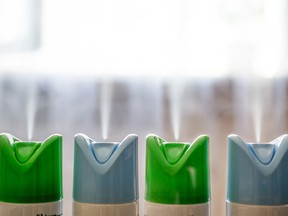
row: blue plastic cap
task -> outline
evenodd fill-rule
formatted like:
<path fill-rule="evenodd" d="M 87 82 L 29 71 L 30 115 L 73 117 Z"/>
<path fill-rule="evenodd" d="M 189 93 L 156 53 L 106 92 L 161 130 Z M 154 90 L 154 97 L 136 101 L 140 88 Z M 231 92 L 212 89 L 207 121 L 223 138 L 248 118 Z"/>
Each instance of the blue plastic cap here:
<path fill-rule="evenodd" d="M 230 135 L 228 138 L 229 151 L 228 156 L 228 178 L 227 201 L 236 203 L 252 205 L 284 205 L 288 204 L 288 135 L 281 136 L 268 144 L 257 144 L 245 143 L 238 135 Z"/>
<path fill-rule="evenodd" d="M 84 134 L 77 134 L 75 138 L 74 165 L 74 178 L 73 197 L 75 201 L 84 203 L 107 204 L 115 204 L 135 202 L 138 198 L 138 160 L 137 149 L 138 137 L 135 135 L 129 135 L 120 143 L 110 143 L 96 142 Z"/>

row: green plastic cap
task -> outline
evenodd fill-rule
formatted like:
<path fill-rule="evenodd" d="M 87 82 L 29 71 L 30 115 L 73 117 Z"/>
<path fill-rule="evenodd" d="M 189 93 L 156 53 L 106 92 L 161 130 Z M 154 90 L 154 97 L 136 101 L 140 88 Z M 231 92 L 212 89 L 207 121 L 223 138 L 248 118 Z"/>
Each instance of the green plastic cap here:
<path fill-rule="evenodd" d="M 4 133 L 0 135 L 0 202 L 21 203 L 36 203 L 51 202 L 61 200 L 63 196 L 62 193 L 62 136 L 58 135 L 53 135 L 51 136 L 43 142 L 27 142 L 21 141 L 10 134 Z"/>
<path fill-rule="evenodd" d="M 146 183 L 145 200 L 151 202 L 165 204 L 194 204 L 205 203 L 210 200 L 209 164 L 209 146 L 208 148 L 209 138 L 205 135 L 200 136 L 192 143 L 174 143 L 168 142 L 155 135 L 149 135 L 146 140 Z"/>

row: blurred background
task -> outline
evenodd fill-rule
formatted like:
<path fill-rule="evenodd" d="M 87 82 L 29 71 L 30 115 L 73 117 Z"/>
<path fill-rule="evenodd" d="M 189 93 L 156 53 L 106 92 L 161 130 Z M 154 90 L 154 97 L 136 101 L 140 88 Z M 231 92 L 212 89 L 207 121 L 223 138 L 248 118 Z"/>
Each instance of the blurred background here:
<path fill-rule="evenodd" d="M 96 141 L 122 141 L 130 132 L 139 135 L 140 215 L 143 216 L 143 202 L 145 182 L 145 138 L 147 134 L 154 133 L 169 141 L 192 141 L 201 134 L 208 134 L 210 138 L 210 149 L 212 204 L 212 216 L 225 216 L 227 137 L 231 132 L 239 135 L 247 142 L 269 142 L 287 131 L 287 99 L 288 84 L 287 80 L 288 34 L 288 2 L 284 0 L 151 0 L 80 0 L 0 0 L 0 131 L 10 133 L 23 140 L 44 140 L 53 133 L 61 133 L 64 138 L 63 148 L 64 184 L 64 215 L 72 215 L 73 135 L 77 133 L 85 133 Z"/>

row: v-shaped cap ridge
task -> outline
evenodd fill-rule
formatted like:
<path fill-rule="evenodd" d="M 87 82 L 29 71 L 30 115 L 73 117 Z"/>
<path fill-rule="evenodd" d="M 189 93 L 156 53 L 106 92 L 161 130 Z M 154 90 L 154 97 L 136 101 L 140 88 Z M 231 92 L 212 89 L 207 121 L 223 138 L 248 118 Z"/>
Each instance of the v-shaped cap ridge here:
<path fill-rule="evenodd" d="M 36 151 L 41 145 L 41 143 L 39 142 L 24 142 L 16 141 L 13 145 L 16 157 L 19 162 L 20 163 L 22 164 L 28 161 Z"/>
<path fill-rule="evenodd" d="M 165 156 L 165 157 L 170 164 L 172 164 L 172 165 L 177 163 L 186 151 L 188 149 L 189 145 L 190 144 L 180 143 L 170 143 L 164 142 L 163 144 L 163 148 Z"/>
<path fill-rule="evenodd" d="M 276 148 L 275 144 L 248 144 L 251 150 L 258 160 L 262 163 L 266 165 L 270 163 L 272 160 L 275 154 Z"/>
<path fill-rule="evenodd" d="M 95 158 L 99 163 L 103 164 L 107 162 L 110 158 L 119 145 L 118 143 L 101 143 L 93 142 L 95 143 L 90 143 L 90 147 L 93 154 Z"/>
<path fill-rule="evenodd" d="M 262 147 L 251 147 L 251 144 L 247 143 L 241 139 L 238 135 L 232 134 L 228 136 L 229 141 L 232 142 L 231 141 L 242 149 L 248 157 L 259 170 L 265 175 L 269 175 L 274 172 L 280 162 L 288 150 L 288 135 L 286 134 L 279 137 L 269 143 L 270 147 L 264 147 L 268 149 L 264 150 L 260 148 Z M 274 146 L 274 150 L 273 150 L 271 146 Z M 262 145 L 260 144 L 254 144 L 257 145 Z M 262 144 L 265 145 L 267 144 Z"/>
<path fill-rule="evenodd" d="M 102 158 L 97 152 L 94 156 L 93 150 L 95 152 L 94 148 L 90 148 L 91 144 L 96 145 L 100 144 L 86 135 L 81 133 L 75 135 L 74 140 L 75 138 L 75 145 L 78 145 L 88 160 L 91 166 L 96 172 L 104 174 L 105 173 L 112 167 L 116 160 L 118 156 L 122 154 L 125 149 L 136 139 L 137 139 L 137 135 L 131 134 L 127 136 L 113 149 L 111 144 L 108 148 L 109 149 L 114 151 L 112 153 L 109 157 L 109 150 L 104 150 L 107 151 L 106 155 Z M 105 164 L 102 162 L 106 160 Z M 108 143 L 104 143 L 105 145 Z"/>
<path fill-rule="evenodd" d="M 44 151 L 56 142 L 56 143 L 60 142 L 62 147 L 62 136 L 58 134 L 54 134 L 50 136 L 45 140 L 42 142 L 36 142 L 22 141 L 14 136 L 8 133 L 3 133 L 1 134 L 0 135 L 0 141 L 3 149 L 4 148 L 6 152 L 7 150 L 7 155 L 9 155 L 9 158 L 14 161 L 13 165 L 17 170 L 20 166 L 22 172 L 26 172 L 31 166 L 34 162 L 36 160 L 37 160 L 42 153 Z M 28 144 L 28 146 L 24 145 Z M 34 142 L 35 146 L 33 144 Z"/>
<path fill-rule="evenodd" d="M 147 148 L 149 148 L 158 155 L 157 159 L 159 160 L 161 165 L 166 172 L 171 174 L 172 175 L 176 173 L 183 167 L 194 151 L 207 143 L 209 139 L 207 135 L 202 135 L 196 138 L 193 142 L 189 143 L 184 143 L 187 145 L 187 149 L 183 150 L 182 154 L 178 154 L 177 157 L 169 157 L 168 155 L 169 161 L 165 155 L 165 151 L 168 149 L 164 150 L 164 144 L 162 143 L 167 143 L 164 139 L 156 135 L 152 134 L 151 134 L 146 137 Z M 175 164 L 175 159 L 178 159 L 176 163 Z M 174 163 L 169 163 L 172 162 Z"/>

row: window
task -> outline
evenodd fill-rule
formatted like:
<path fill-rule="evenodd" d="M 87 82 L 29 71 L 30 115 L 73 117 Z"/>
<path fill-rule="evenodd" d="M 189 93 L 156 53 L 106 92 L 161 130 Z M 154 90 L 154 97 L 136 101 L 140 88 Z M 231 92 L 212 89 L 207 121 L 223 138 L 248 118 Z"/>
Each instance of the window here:
<path fill-rule="evenodd" d="M 148 0 L 144 1 L 136 0 L 85 0 L 81 1 L 73 0 L 42 0 L 42 5 L 33 0 L 26 0 L 21 3 L 30 5 L 28 9 L 16 3 L 16 0 L 1 0 L 0 5 L 7 5 L 8 10 L 0 10 L 1 19 L 0 24 L 0 39 L 2 50 L 0 57 L 0 71 L 35 72 L 50 72 L 83 73 L 103 75 L 168 75 L 185 75 L 211 77 L 227 75 L 231 72 L 250 73 L 252 72 L 270 77 L 286 70 L 287 45 L 286 18 L 285 10 L 286 6 L 286 0 L 215 0 Z M 35 51 L 7 53 L 3 52 L 4 46 L 24 46 L 29 40 L 22 41 L 22 45 L 13 43 L 13 35 L 27 37 L 35 43 L 36 37 L 26 32 L 34 32 L 37 27 L 34 22 L 41 21 L 41 47 Z M 3 29 L 17 21 L 19 28 L 13 28 L 3 34 Z M 33 11 L 32 15 L 26 11 Z M 41 11 L 41 16 L 36 14 Z M 38 10 L 40 5 L 42 10 Z"/>

